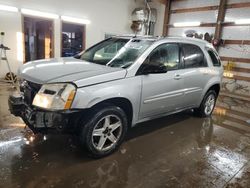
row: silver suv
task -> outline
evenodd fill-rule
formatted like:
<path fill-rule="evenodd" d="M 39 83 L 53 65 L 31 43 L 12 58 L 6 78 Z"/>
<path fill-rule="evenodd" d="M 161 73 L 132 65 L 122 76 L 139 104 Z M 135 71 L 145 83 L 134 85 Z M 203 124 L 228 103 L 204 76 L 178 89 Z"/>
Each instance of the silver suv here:
<path fill-rule="evenodd" d="M 214 108 L 217 97 L 219 93 L 223 70 L 218 54 L 211 44 L 201 40 L 188 38 L 173 38 L 147 37 L 117 36 L 105 40 L 95 45 L 74 57 L 40 60 L 27 63 L 20 68 L 18 73 L 21 80 L 20 89 L 20 94 L 9 96 L 9 106 L 11 113 L 22 118 L 34 133 L 47 133 L 52 131 L 71 132 L 78 135 L 81 142 L 94 157 L 100 157 L 108 155 L 117 149 L 124 139 L 128 128 L 141 122 L 179 112 L 188 109 L 194 109 L 194 113 L 202 117 L 210 116 Z"/>

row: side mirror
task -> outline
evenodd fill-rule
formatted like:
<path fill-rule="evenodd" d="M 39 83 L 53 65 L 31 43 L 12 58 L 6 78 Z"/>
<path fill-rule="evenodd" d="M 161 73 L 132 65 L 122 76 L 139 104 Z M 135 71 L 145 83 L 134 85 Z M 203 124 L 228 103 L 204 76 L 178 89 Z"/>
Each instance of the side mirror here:
<path fill-rule="evenodd" d="M 142 72 L 143 72 L 144 75 L 149 74 L 153 74 L 166 73 L 167 71 L 166 67 L 163 65 L 158 66 L 149 64 L 145 65 L 145 66 Z"/>

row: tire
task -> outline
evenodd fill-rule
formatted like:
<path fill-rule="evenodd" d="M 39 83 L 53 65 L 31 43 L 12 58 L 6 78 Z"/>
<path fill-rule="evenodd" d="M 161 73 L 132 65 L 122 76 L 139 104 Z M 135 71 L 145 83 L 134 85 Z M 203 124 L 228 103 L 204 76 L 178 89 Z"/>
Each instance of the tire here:
<path fill-rule="evenodd" d="M 87 121 L 87 123 L 82 122 L 80 130 L 80 139 L 81 143 L 87 150 L 91 157 L 98 158 L 104 157 L 116 151 L 119 147 L 123 141 L 126 134 L 128 128 L 128 124 L 127 117 L 124 111 L 120 107 L 109 105 L 105 105 L 94 109 L 91 114 L 91 119 Z"/>
<path fill-rule="evenodd" d="M 200 104 L 199 108 L 194 109 L 195 116 L 196 115 L 200 117 L 207 117 L 211 116 L 212 113 L 214 109 L 216 103 L 217 95 L 215 91 L 213 90 L 209 90 L 205 95 L 203 99 L 201 104 Z M 210 108 L 207 103 L 208 101 L 209 99 L 211 103 Z"/>

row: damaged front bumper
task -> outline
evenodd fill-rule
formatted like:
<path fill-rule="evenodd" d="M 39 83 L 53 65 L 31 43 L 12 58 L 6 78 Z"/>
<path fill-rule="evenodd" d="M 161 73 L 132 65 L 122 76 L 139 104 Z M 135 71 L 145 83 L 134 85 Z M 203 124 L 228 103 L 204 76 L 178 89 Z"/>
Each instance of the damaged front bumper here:
<path fill-rule="evenodd" d="M 20 94 L 16 94 L 14 95 L 10 95 L 8 100 L 10 113 L 14 115 L 22 118 L 26 125 L 35 133 L 61 132 L 71 132 L 75 131 L 75 125 L 74 121 L 76 118 L 76 114 L 79 113 L 79 110 L 69 110 L 55 111 L 51 111 L 39 109 L 36 108 L 26 104 L 24 101 L 24 97 Z"/>

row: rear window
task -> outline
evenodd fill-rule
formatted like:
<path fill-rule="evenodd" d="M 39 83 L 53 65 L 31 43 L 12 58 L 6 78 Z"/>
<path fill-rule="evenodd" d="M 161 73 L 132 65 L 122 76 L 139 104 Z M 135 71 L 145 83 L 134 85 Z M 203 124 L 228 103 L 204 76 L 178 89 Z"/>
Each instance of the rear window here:
<path fill-rule="evenodd" d="M 219 57 L 217 54 L 218 53 L 216 53 L 212 50 L 208 50 L 208 53 L 212 61 L 214 67 L 215 66 L 221 66 L 220 58 Z"/>
<path fill-rule="evenodd" d="M 198 46 L 191 44 L 182 44 L 182 48 L 184 64 L 185 68 L 203 67 L 207 66 L 204 56 L 204 55 L 202 51 Z"/>

